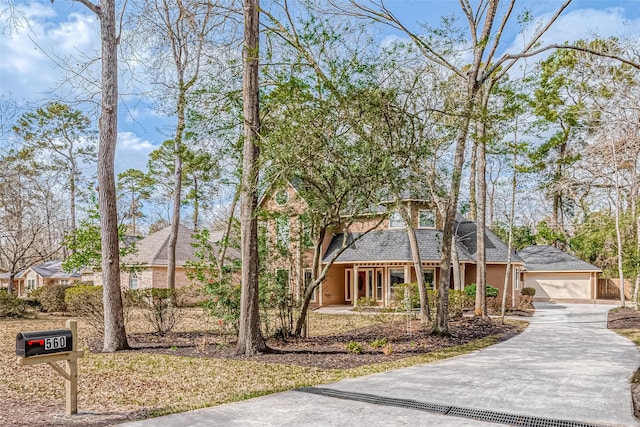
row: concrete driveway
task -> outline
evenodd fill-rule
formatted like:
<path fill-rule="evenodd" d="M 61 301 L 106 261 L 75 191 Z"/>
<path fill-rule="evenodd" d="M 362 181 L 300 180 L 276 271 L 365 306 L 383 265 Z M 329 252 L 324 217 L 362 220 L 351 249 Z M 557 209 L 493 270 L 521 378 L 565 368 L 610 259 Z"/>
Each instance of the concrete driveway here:
<path fill-rule="evenodd" d="M 293 426 L 310 425 L 327 426 L 363 425 L 372 426 L 412 425 L 431 426 L 521 425 L 559 427 L 601 425 L 640 426 L 633 416 L 629 380 L 640 363 L 640 354 L 631 342 L 606 329 L 607 305 L 536 303 L 536 313 L 526 331 L 510 340 L 474 353 L 437 362 L 339 382 L 319 387 L 275 394 L 261 398 L 126 424 L 130 426 L 212 426 L 216 425 Z"/>

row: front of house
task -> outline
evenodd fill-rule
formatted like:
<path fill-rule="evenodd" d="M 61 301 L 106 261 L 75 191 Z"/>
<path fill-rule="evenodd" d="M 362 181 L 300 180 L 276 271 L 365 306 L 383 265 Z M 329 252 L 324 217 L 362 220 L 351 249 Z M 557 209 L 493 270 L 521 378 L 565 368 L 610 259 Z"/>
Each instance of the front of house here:
<path fill-rule="evenodd" d="M 387 307 L 393 303 L 394 290 L 398 285 L 417 281 L 408 234 L 400 214 L 396 211 L 381 209 L 376 213 L 370 214 L 351 224 L 346 235 L 339 232 L 326 236 L 322 246 L 322 261 L 325 266 L 335 257 L 325 280 L 313 296 L 312 304 L 317 306 L 338 305 L 356 305 L 359 299 L 366 298 L 368 302 Z M 260 203 L 261 208 L 268 213 L 263 219 L 263 226 L 268 239 L 269 264 L 275 272 L 276 276 L 288 281 L 293 297 L 299 297 L 310 282 L 313 250 L 310 246 L 304 244 L 306 234 L 303 215 L 305 204 L 294 186 L 290 183 L 283 188 L 267 193 Z M 443 220 L 431 200 L 405 199 L 400 202 L 407 211 L 417 239 L 424 278 L 429 289 L 434 289 L 439 279 Z M 459 289 L 476 281 L 476 224 L 459 215 L 455 225 L 455 244 L 461 280 L 457 283 L 451 275 L 451 289 Z M 485 233 L 487 283 L 503 291 L 508 257 L 507 245 L 488 229 Z M 524 269 L 524 262 L 513 252 L 511 256 L 512 269 L 507 286 L 508 300 L 514 304 L 518 301 L 521 284 L 520 274 Z M 353 243 L 336 257 L 345 240 Z"/>
<path fill-rule="evenodd" d="M 15 274 L 13 280 L 13 286 L 16 293 L 19 297 L 27 297 L 30 291 L 48 285 L 71 285 L 82 280 L 81 274 L 76 272 L 69 273 L 64 271 L 60 260 L 51 260 L 38 264 L 34 265 Z M 0 276 L 0 288 L 7 288 L 10 280 L 10 273 L 2 273 Z"/>

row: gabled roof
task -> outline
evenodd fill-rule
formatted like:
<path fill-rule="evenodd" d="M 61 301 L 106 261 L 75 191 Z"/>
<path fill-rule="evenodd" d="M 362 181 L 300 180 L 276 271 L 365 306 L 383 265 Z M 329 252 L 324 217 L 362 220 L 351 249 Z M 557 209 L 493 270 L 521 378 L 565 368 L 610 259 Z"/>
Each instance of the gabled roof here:
<path fill-rule="evenodd" d="M 348 262 L 403 261 L 412 261 L 412 256 L 408 236 L 406 230 L 402 229 L 391 230 L 371 231 L 346 250 L 335 261 L 339 263 Z M 475 223 L 465 220 L 456 224 L 457 239 L 456 244 L 458 252 L 458 257 L 461 262 L 475 262 L 477 246 L 475 243 L 476 231 Z M 415 232 L 422 261 L 441 261 L 441 251 L 442 231 L 434 229 L 416 229 Z M 485 236 L 487 262 L 506 262 L 508 253 L 506 245 L 494 234 L 487 229 Z M 342 246 L 343 234 L 337 234 L 332 240 L 322 261 L 328 262 L 334 253 Z M 512 254 L 512 262 L 523 262 L 518 256 Z M 362 233 L 351 233 L 348 238 L 352 240 Z"/>
<path fill-rule="evenodd" d="M 518 256 L 525 261 L 526 271 L 537 271 L 541 272 L 554 271 L 582 271 L 601 272 L 601 269 L 574 256 L 549 245 L 534 245 L 522 249 L 518 251 Z"/>
<path fill-rule="evenodd" d="M 140 240 L 136 244 L 136 252 L 126 257 L 124 261 L 127 264 L 152 265 L 168 265 L 168 246 L 171 229 L 170 225 Z M 178 231 L 178 238 L 176 244 L 176 266 L 184 266 L 185 262 L 191 260 L 195 260 L 195 252 L 197 251 L 192 244 L 196 240 L 192 238 L 193 230 L 180 224 Z M 230 257 L 237 256 L 237 251 L 230 248 L 227 251 Z M 212 240 L 214 244 L 219 242 L 221 237 L 216 236 L 218 241 Z M 215 237 L 213 233 L 211 237 Z"/>
<path fill-rule="evenodd" d="M 477 226 L 475 222 L 470 221 L 459 215 L 456 222 L 456 231 L 457 241 L 464 246 L 471 259 L 475 261 L 477 254 Z M 498 236 L 493 233 L 490 229 L 486 228 L 484 241 L 486 253 L 486 262 L 506 262 L 508 255 L 508 247 Z M 511 262 L 523 262 L 523 260 L 512 252 Z M 461 262 L 463 260 L 460 256 Z"/>
<path fill-rule="evenodd" d="M 53 260 L 34 265 L 15 274 L 14 278 L 18 279 L 24 277 L 29 270 L 31 270 L 38 275 L 44 278 L 57 279 L 79 278 L 82 275 L 78 272 L 74 272 L 68 273 L 63 270 L 61 265 L 63 261 L 57 260 Z M 0 279 L 9 279 L 10 272 L 0 274 Z"/>

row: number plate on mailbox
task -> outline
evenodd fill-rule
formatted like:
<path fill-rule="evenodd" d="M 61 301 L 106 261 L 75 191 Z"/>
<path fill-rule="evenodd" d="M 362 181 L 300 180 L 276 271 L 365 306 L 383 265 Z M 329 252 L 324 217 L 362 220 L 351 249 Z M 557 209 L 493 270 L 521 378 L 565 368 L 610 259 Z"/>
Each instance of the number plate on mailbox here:
<path fill-rule="evenodd" d="M 56 330 L 32 332 L 22 332 L 17 334 L 16 339 L 16 355 L 24 357 L 72 351 L 72 335 L 70 330 L 64 329 Z"/>

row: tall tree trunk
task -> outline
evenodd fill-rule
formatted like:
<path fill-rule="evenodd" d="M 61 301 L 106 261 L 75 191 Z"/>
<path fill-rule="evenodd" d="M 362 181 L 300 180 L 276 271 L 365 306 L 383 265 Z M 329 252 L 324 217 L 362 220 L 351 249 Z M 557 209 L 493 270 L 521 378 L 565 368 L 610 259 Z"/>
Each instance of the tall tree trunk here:
<path fill-rule="evenodd" d="M 243 161 L 241 199 L 241 239 L 242 281 L 239 332 L 236 353 L 250 355 L 265 351 L 267 347 L 260 330 L 258 295 L 258 236 L 256 211 L 257 207 L 257 190 L 259 150 L 256 143 L 260 132 L 259 97 L 259 0 L 244 0 L 244 37 L 243 60 L 243 102 L 244 124 Z"/>
<path fill-rule="evenodd" d="M 486 225 L 486 207 L 487 203 L 486 178 L 486 140 L 485 142 L 486 130 L 485 113 L 488 105 L 491 87 L 489 83 L 482 94 L 482 102 L 481 107 L 483 113 L 478 123 L 477 136 L 477 172 L 476 177 L 478 198 L 477 207 L 476 230 L 477 228 L 476 239 L 477 250 L 476 253 L 476 297 L 474 314 L 477 316 L 487 317 L 486 294 L 486 247 L 485 243 Z"/>
<path fill-rule="evenodd" d="M 115 0 L 101 0 L 99 14 L 101 28 L 102 80 L 102 101 L 99 125 L 99 142 L 97 171 L 102 251 L 103 298 L 104 308 L 104 337 L 103 352 L 112 352 L 128 348 L 127 336 L 125 331 L 120 281 L 118 227 L 114 170 L 114 161 L 117 138 L 117 112 L 118 92 L 117 47 L 115 5 Z"/>
<path fill-rule="evenodd" d="M 462 275 L 458 253 L 456 243 L 456 233 L 454 232 L 452 240 L 451 257 L 451 261 L 453 272 L 454 290 L 462 290 L 464 287 Z"/>
<path fill-rule="evenodd" d="M 412 258 L 418 286 L 421 312 L 421 320 L 424 327 L 432 320 L 428 303 L 428 297 L 423 273 L 419 248 L 415 232 L 414 223 L 413 225 L 409 214 L 405 208 L 399 204 L 399 199 L 395 198 L 398 205 L 398 209 L 405 225 L 410 245 Z"/>
<path fill-rule="evenodd" d="M 501 305 L 501 313 L 502 321 L 503 325 L 506 311 L 506 304 L 508 288 L 511 273 L 512 261 L 513 233 L 513 226 L 515 214 L 515 204 L 517 180 L 517 118 L 516 121 L 516 126 L 514 142 L 514 153 L 513 157 L 511 191 L 510 212 L 508 222 L 508 242 L 507 246 L 508 250 L 507 259 L 507 263 L 504 281 L 503 291 Z M 511 286 L 515 286 L 514 282 Z"/>
<path fill-rule="evenodd" d="M 625 308 L 625 293 L 624 291 L 625 287 L 623 265 L 623 254 L 622 233 L 620 223 L 621 210 L 620 195 L 620 189 L 618 171 L 618 166 L 617 155 L 613 138 L 611 138 L 612 157 L 614 168 L 615 190 L 615 225 L 617 241 L 617 257 L 619 277 L 620 282 L 619 286 L 620 292 L 620 298 L 621 306 Z"/>
<path fill-rule="evenodd" d="M 182 70 L 179 63 L 176 61 L 179 77 L 179 84 L 180 88 L 177 103 L 177 123 L 174 141 L 174 178 L 173 209 L 171 227 L 168 246 L 167 288 L 175 292 L 176 250 L 180 223 L 180 215 L 182 183 L 182 142 L 185 126 L 185 113 L 186 95 L 184 87 L 184 79 Z M 171 291 L 171 300 L 174 306 L 177 303 L 176 294 Z"/>
<path fill-rule="evenodd" d="M 473 146 L 471 150 L 471 158 L 469 164 L 470 171 L 469 176 L 469 203 L 468 218 L 473 221 L 477 220 L 477 192 L 476 194 L 477 186 L 476 184 L 478 171 L 477 172 L 478 145 L 478 141 L 474 139 L 473 142 Z"/>

